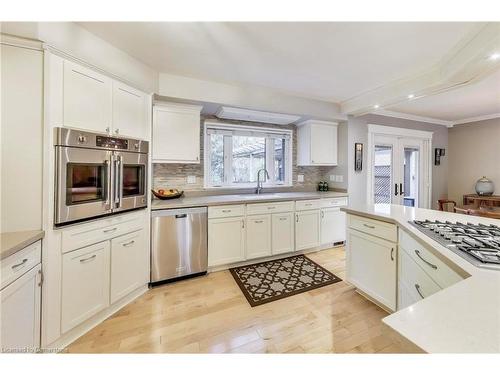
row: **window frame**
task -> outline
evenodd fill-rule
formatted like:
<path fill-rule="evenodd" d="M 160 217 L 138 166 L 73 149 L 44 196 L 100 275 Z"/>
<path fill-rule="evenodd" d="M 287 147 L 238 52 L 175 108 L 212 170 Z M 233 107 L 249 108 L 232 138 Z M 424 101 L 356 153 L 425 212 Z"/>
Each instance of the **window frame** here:
<path fill-rule="evenodd" d="M 242 183 L 232 182 L 232 143 L 229 139 L 235 133 L 242 136 L 247 132 L 249 136 L 266 137 L 265 149 L 266 157 L 265 164 L 269 174 L 270 178 L 263 183 L 263 187 L 285 187 L 292 186 L 293 160 L 293 130 L 242 125 L 230 123 L 213 121 L 204 121 L 204 188 L 209 189 L 231 189 L 252 188 L 256 188 L 256 182 Z M 211 165 L 210 138 L 213 133 L 224 135 L 223 147 L 224 153 L 224 183 L 215 185 L 211 182 Z M 285 150 L 284 154 L 285 172 L 285 182 L 275 183 L 274 152 L 273 143 L 266 140 L 277 138 L 285 139 Z M 269 168 L 270 164 L 274 167 Z"/>

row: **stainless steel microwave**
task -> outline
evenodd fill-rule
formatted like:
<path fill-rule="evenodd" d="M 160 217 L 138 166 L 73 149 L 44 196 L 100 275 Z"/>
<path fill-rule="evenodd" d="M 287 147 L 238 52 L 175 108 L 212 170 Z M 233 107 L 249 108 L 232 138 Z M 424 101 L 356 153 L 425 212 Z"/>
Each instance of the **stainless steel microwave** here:
<path fill-rule="evenodd" d="M 133 139 L 110 137 L 106 135 L 65 128 L 56 128 L 54 140 L 56 163 L 55 209 L 55 225 L 57 226 L 147 206 L 148 151 L 150 146 L 147 141 Z"/>

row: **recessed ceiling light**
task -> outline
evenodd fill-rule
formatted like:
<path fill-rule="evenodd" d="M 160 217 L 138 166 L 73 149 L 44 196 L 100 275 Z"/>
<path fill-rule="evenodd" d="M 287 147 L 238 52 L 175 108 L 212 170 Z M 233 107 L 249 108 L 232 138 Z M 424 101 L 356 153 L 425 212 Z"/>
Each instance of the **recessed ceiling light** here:
<path fill-rule="evenodd" d="M 414 94 L 410 94 L 406 97 L 408 97 L 408 99 L 412 99 L 416 96 Z"/>
<path fill-rule="evenodd" d="M 500 57 L 500 53 L 494 53 L 490 55 L 489 59 L 492 60 L 498 60 Z"/>
<path fill-rule="evenodd" d="M 374 109 L 378 109 L 380 106 L 377 104 L 376 103 L 373 107 Z"/>

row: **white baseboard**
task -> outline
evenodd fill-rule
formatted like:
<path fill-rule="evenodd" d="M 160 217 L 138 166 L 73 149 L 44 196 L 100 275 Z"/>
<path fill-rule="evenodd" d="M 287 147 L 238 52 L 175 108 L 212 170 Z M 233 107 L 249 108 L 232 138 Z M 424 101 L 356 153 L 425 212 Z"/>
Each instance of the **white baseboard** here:
<path fill-rule="evenodd" d="M 234 263 L 223 265 L 209 267 L 207 273 L 214 272 L 225 270 L 236 267 L 244 266 L 273 260 L 285 258 L 297 255 L 306 254 L 323 250 L 329 249 L 335 247 L 344 246 L 344 244 L 333 246 L 333 244 L 325 244 L 327 245 L 322 245 L 313 248 L 286 253 L 271 256 L 267 257 L 253 259 Z"/>
<path fill-rule="evenodd" d="M 64 334 L 55 341 L 47 345 L 43 346 L 42 351 L 46 349 L 50 350 L 51 352 L 56 351 L 62 351 L 73 342 L 98 325 L 125 306 L 149 290 L 148 285 L 144 285 L 107 308 Z"/>

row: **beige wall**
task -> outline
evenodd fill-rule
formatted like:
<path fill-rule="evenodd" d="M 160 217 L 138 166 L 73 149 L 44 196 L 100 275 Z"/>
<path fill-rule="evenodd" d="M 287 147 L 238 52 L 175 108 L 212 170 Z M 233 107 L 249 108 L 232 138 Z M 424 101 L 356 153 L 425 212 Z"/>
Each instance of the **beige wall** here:
<path fill-rule="evenodd" d="M 449 134 L 448 139 L 449 145 L 448 160 L 448 194 L 449 198 L 454 200 L 461 204 L 463 195 L 469 193 L 475 193 L 474 187 L 477 180 L 485 175 L 495 183 L 495 194 L 500 195 L 500 118 L 488 120 L 472 123 L 457 125 L 449 129 Z"/>

